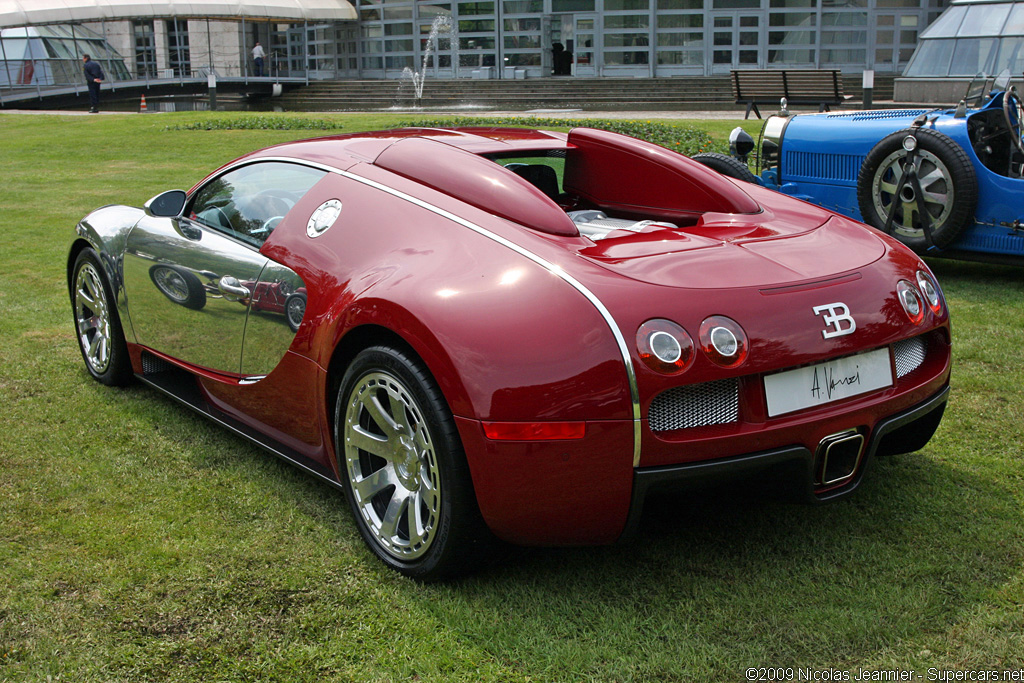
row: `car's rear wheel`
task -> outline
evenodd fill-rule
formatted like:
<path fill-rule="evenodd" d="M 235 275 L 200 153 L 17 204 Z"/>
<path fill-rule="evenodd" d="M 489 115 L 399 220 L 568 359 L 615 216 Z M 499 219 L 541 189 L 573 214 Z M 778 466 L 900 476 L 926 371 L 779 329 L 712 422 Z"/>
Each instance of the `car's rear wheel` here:
<path fill-rule="evenodd" d="M 158 264 L 151 267 L 149 273 L 151 278 L 157 289 L 169 299 L 175 303 L 194 310 L 202 309 L 207 301 L 205 289 L 197 276 L 186 268 L 164 264 Z"/>
<path fill-rule="evenodd" d="M 745 163 L 727 155 L 719 153 L 708 152 L 692 155 L 691 159 L 728 177 L 751 183 L 758 184 L 758 180 Z"/>
<path fill-rule="evenodd" d="M 289 296 L 285 302 L 285 313 L 289 327 L 294 332 L 298 331 L 303 319 L 307 302 L 305 293 L 296 293 Z"/>
<path fill-rule="evenodd" d="M 71 293 L 76 335 L 86 368 L 95 379 L 107 385 L 116 386 L 130 383 L 132 372 L 126 342 L 114 302 L 113 294 L 104 274 L 99 257 L 93 249 L 87 247 L 76 258 L 71 277 L 72 288 Z"/>
<path fill-rule="evenodd" d="M 893 213 L 889 233 L 916 252 L 925 254 L 933 246 L 940 249 L 947 247 L 972 223 L 977 199 L 977 181 L 973 165 L 963 150 L 946 135 L 926 128 L 916 130 L 902 130 L 883 138 L 868 154 L 860 169 L 857 187 L 858 202 L 864 222 L 884 231 Z M 904 140 L 913 134 L 916 138 L 915 165 L 920 191 L 911 183 L 901 183 L 907 165 L 906 160 L 910 153 L 904 147 Z"/>
<path fill-rule="evenodd" d="M 473 563 L 473 547 L 482 536 L 480 519 L 466 461 L 451 413 L 437 386 L 420 362 L 405 351 L 387 346 L 374 346 L 357 354 L 341 382 L 335 417 L 335 439 L 342 479 L 355 520 L 365 542 L 387 565 L 408 576 L 425 581 L 448 577 L 469 569 Z"/>

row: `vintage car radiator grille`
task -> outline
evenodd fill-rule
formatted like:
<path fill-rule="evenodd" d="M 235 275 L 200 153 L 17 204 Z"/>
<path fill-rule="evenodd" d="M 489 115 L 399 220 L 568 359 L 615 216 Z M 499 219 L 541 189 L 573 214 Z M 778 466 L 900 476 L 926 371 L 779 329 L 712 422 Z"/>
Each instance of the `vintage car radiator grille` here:
<path fill-rule="evenodd" d="M 897 110 L 885 110 L 862 112 L 839 113 L 827 114 L 828 118 L 844 118 L 853 121 L 880 120 L 886 120 L 898 118 L 913 118 L 929 111 L 925 109 L 901 109 Z"/>
<path fill-rule="evenodd" d="M 787 177 L 796 176 L 814 179 L 847 181 L 856 182 L 859 171 L 865 157 L 861 155 L 855 155 L 809 152 L 787 152 L 784 166 Z"/>
<path fill-rule="evenodd" d="M 730 423 L 738 421 L 738 400 L 739 388 L 737 379 L 729 379 L 673 388 L 660 394 L 652 401 L 649 412 L 649 423 L 652 431 L 659 432 Z"/>
<path fill-rule="evenodd" d="M 927 346 L 926 340 L 921 336 L 895 342 L 893 346 L 897 377 L 902 378 L 908 375 L 922 365 L 926 356 Z"/>

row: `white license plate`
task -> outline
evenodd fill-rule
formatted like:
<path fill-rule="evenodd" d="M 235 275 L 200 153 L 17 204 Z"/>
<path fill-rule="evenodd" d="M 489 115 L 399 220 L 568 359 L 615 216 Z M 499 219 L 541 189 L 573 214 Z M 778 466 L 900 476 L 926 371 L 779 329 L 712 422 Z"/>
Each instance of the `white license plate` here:
<path fill-rule="evenodd" d="M 883 348 L 872 351 L 766 376 L 764 382 L 769 417 L 771 417 L 825 404 L 893 385 L 889 348 Z"/>

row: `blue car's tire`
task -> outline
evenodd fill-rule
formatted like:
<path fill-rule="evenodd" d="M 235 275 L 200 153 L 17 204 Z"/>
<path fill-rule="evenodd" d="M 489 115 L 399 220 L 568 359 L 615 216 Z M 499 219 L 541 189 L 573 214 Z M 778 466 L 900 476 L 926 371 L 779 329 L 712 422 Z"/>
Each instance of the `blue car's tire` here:
<path fill-rule="evenodd" d="M 858 203 L 864 222 L 885 231 L 891 213 L 895 213 L 888 232 L 914 251 L 922 254 L 949 247 L 973 221 L 978 195 L 976 174 L 970 159 L 961 147 L 944 134 L 924 127 L 916 131 L 902 130 L 883 138 L 868 154 L 860 169 L 857 187 Z M 908 152 L 904 148 L 904 140 L 913 133 L 917 138 L 916 161 L 921 194 L 910 184 L 899 186 Z M 925 233 L 924 213 L 926 214 L 930 235 Z"/>
<path fill-rule="evenodd" d="M 695 154 L 689 158 L 725 176 L 758 185 L 758 178 L 751 172 L 746 164 L 725 154 L 709 152 Z"/>

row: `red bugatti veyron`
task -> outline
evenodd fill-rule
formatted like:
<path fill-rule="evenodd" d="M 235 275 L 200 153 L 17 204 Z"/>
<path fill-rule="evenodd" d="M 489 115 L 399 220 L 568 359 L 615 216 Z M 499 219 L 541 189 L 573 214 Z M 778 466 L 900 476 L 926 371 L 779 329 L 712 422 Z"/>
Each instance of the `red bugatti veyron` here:
<path fill-rule="evenodd" d="M 66 266 L 76 330 L 86 368 L 99 381 L 113 385 L 139 379 L 345 492 L 361 535 L 381 561 L 423 581 L 448 576 L 474 564 L 478 542 L 492 535 L 519 544 L 597 544 L 613 542 L 637 524 L 646 494 L 657 489 L 779 472 L 810 501 L 834 499 L 854 491 L 872 458 L 922 448 L 939 425 L 949 390 L 951 346 L 947 304 L 928 266 L 895 240 L 848 218 L 754 185 L 734 181 L 664 148 L 618 134 L 582 128 L 565 133 L 511 129 L 397 129 L 294 142 L 251 153 L 219 169 L 190 190 L 160 193 L 140 209 L 113 205 L 96 210 L 79 223 Z"/>

